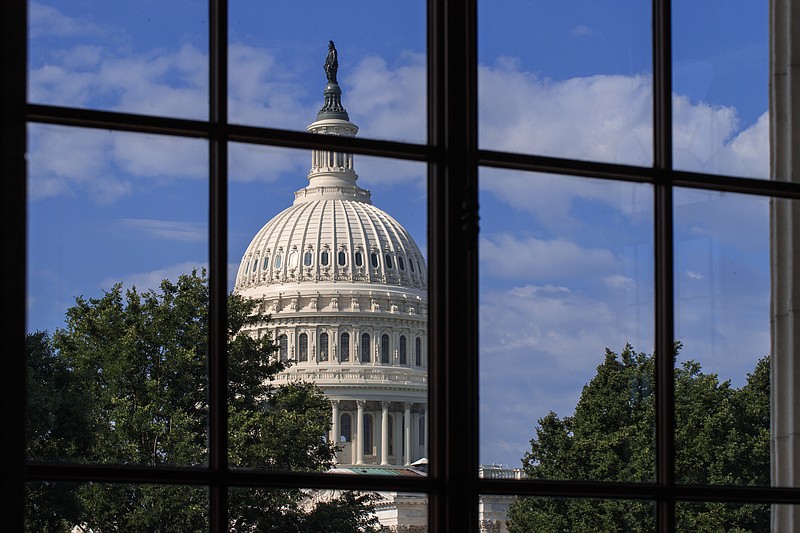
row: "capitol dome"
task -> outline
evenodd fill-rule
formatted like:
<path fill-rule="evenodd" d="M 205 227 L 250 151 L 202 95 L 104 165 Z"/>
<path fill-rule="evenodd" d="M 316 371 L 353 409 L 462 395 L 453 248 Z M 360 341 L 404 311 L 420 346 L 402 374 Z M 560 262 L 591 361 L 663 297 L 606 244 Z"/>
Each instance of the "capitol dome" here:
<path fill-rule="evenodd" d="M 242 256 L 235 284 L 235 293 L 260 301 L 260 310 L 271 318 L 263 323 L 248 327 L 246 333 L 256 336 L 269 335 L 279 346 L 278 357 L 290 364 L 277 378 L 278 382 L 301 379 L 315 382 L 331 402 L 332 414 L 330 438 L 340 445 L 338 464 L 406 466 L 426 456 L 427 442 L 427 269 L 423 255 L 409 233 L 394 218 L 372 204 L 371 194 L 359 186 L 352 154 L 325 150 L 312 150 L 307 186 L 295 192 L 292 205 L 268 221 L 256 234 Z M 341 102 L 341 91 L 336 80 L 336 51 L 331 42 L 326 67 L 328 82 L 324 92 L 324 105 L 307 131 L 322 135 L 355 136 L 358 131 Z"/>

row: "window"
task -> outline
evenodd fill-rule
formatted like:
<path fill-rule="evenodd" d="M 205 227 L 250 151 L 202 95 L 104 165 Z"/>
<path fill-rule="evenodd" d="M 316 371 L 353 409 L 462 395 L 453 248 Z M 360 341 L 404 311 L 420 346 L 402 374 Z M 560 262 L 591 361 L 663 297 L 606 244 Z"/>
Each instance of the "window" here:
<path fill-rule="evenodd" d="M 7 340 L 1 404 L 11 468 L 2 482 L 10 495 L 0 516 L 0 531 L 21 531 L 26 480 L 108 480 L 123 483 L 152 481 L 208 487 L 211 532 L 227 532 L 227 491 L 238 483 L 277 487 L 294 486 L 296 480 L 278 473 L 268 479 L 256 472 L 229 470 L 227 466 L 224 369 L 225 309 L 228 263 L 227 235 L 229 210 L 225 193 L 228 180 L 228 146 L 231 141 L 330 150 L 325 138 L 271 127 L 238 128 L 228 117 L 226 0 L 211 0 L 209 10 L 209 110 L 197 121 L 26 102 L 28 76 L 23 53 L 4 55 L 2 173 L 5 183 L 1 212 L 9 273 L 0 277 L 7 319 L 2 322 L 2 338 Z M 211 423 L 209 467 L 192 469 L 114 468 L 73 464 L 23 464 L 25 422 L 19 399 L 25 396 L 24 340 L 26 232 L 26 185 L 25 180 L 26 126 L 51 123 L 97 130 L 131 131 L 170 138 L 203 138 L 209 145 L 209 237 L 213 256 L 208 258 L 210 283 L 209 399 Z M 800 184 L 788 181 L 793 172 L 776 172 L 782 180 L 743 180 L 734 177 L 676 171 L 672 159 L 671 2 L 653 1 L 653 163 L 636 166 L 479 149 L 477 138 L 477 2 L 452 3 L 430 0 L 427 59 L 431 74 L 427 96 L 430 131 L 427 143 L 400 143 L 369 139 L 336 139 L 354 152 L 426 162 L 429 166 L 430 220 L 428 277 L 437 292 L 430 309 L 427 365 L 435 369 L 430 386 L 433 392 L 427 440 L 433 464 L 429 478 L 380 481 L 388 490 L 425 492 L 448 496 L 430 500 L 431 527 L 436 531 L 477 531 L 476 492 L 546 496 L 554 485 L 536 480 L 523 480 L 510 487 L 506 480 L 477 479 L 478 415 L 478 383 L 461 375 L 464 364 L 478 366 L 477 330 L 478 168 L 520 169 L 554 177 L 571 176 L 599 178 L 611 183 L 644 183 L 653 189 L 654 245 L 645 253 L 656 265 L 654 328 L 656 353 L 670 354 L 673 348 L 675 312 L 673 242 L 674 193 L 677 188 L 798 200 Z M 685 487 L 675 483 L 675 455 L 671 439 L 674 404 L 671 357 L 661 357 L 656 362 L 656 383 L 660 394 L 656 417 L 658 484 L 558 483 L 558 496 L 611 498 L 628 493 L 656 501 L 658 531 L 674 529 L 675 504 L 703 498 L 721 502 L 746 500 L 800 504 L 800 492 L 795 488 L 739 487 L 734 491 L 712 487 Z M 4 1 L 0 26 L 5 50 L 27 50 L 28 24 L 23 1 Z M 304 474 L 314 486 L 337 489 L 337 476 Z M 772 20 L 789 20 L 789 1 L 772 1 Z M 774 54 L 793 51 L 800 38 L 793 34 L 780 40 Z M 350 442 L 352 422 L 349 413 L 341 414 L 341 434 Z M 370 362 L 370 335 L 361 336 L 361 362 Z M 798 111 L 776 97 L 773 104 L 792 120 Z M 279 335 L 279 358 L 288 361 L 288 337 Z M 414 365 L 422 366 L 421 338 L 414 338 Z M 367 481 L 348 480 L 347 486 L 376 486 L 367 475 Z M 409 269 L 425 276 L 419 262 L 409 258 Z M 789 258 L 783 272 L 791 280 L 795 266 Z M 282 268 L 282 254 L 276 251 L 272 267 Z M 337 263 L 344 267 L 347 255 L 339 251 Z M 369 261 L 377 269 L 378 254 L 372 253 Z M 796 254 L 796 242 L 790 241 L 786 249 Z M 342 333 L 340 343 L 350 342 Z"/>
<path fill-rule="evenodd" d="M 361 252 L 357 251 L 355 254 L 355 259 L 354 257 L 355 264 L 358 268 L 359 267 L 363 266 L 363 257 Z"/>
<path fill-rule="evenodd" d="M 313 255 L 311 251 L 310 250 L 305 252 L 303 262 L 304 266 L 311 266 L 312 264 Z"/>
<path fill-rule="evenodd" d="M 301 333 L 299 336 L 299 362 L 308 362 L 308 335 L 305 333 Z"/>
<path fill-rule="evenodd" d="M 340 250 L 337 255 L 338 259 L 337 261 L 339 266 L 345 266 L 346 264 L 346 252 L 342 250 Z"/>
<path fill-rule="evenodd" d="M 322 266 L 329 266 L 329 252 L 325 249 L 321 254 L 320 262 Z"/>
<path fill-rule="evenodd" d="M 397 258 L 398 268 L 402 271 L 406 270 L 405 269 L 405 265 L 404 260 L 402 256 L 398 256 Z"/>
<path fill-rule="evenodd" d="M 340 432 L 341 434 L 340 441 L 345 442 L 351 442 L 352 438 L 352 419 L 350 413 L 343 413 L 340 418 Z"/>
<path fill-rule="evenodd" d="M 361 344 L 360 349 L 361 353 L 360 355 L 360 359 L 362 363 L 371 363 L 371 350 L 370 335 L 367 333 L 362 333 L 361 338 Z"/>
<path fill-rule="evenodd" d="M 269 265 L 269 256 L 265 256 L 263 260 L 263 263 L 262 270 L 267 270 Z"/>
<path fill-rule="evenodd" d="M 380 358 L 382 364 L 390 364 L 389 341 L 389 337 L 386 333 L 381 336 L 381 347 Z"/>
<path fill-rule="evenodd" d="M 286 334 L 281 334 L 279 337 L 279 353 L 280 361 L 284 362 L 288 362 L 288 338 Z"/>
<path fill-rule="evenodd" d="M 387 269 L 391 269 L 393 268 L 393 264 L 391 255 L 387 253 L 386 255 L 385 253 L 385 261 L 386 267 Z"/>
<path fill-rule="evenodd" d="M 341 362 L 346 362 L 350 360 L 350 336 L 348 332 L 344 332 L 340 334 L 340 352 L 339 357 Z"/>
<path fill-rule="evenodd" d="M 328 333 L 320 333 L 319 342 L 319 361 L 328 361 L 328 350 L 329 340 Z"/>
<path fill-rule="evenodd" d="M 406 338 L 403 334 L 399 338 L 399 364 L 403 365 L 407 365 L 406 342 Z"/>

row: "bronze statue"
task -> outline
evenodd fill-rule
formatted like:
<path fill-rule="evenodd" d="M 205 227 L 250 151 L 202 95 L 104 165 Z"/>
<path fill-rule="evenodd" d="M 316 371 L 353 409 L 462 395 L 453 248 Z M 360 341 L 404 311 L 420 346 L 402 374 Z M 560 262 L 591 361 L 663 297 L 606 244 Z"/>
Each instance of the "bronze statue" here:
<path fill-rule="evenodd" d="M 324 69 L 329 83 L 337 83 L 338 59 L 338 55 L 333 41 L 330 39 L 328 47 L 328 53 L 324 65 Z"/>

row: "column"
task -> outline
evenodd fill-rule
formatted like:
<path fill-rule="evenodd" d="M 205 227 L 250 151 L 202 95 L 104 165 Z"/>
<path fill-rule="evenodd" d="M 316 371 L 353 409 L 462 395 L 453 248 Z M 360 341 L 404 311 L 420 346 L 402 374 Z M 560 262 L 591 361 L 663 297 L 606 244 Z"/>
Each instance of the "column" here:
<path fill-rule="evenodd" d="M 429 420 L 428 409 L 427 404 L 425 404 L 424 411 L 424 423 L 423 427 L 424 431 L 424 445 L 422 451 L 424 457 L 428 457 L 428 452 L 429 446 L 428 448 L 429 426 Z"/>
<path fill-rule="evenodd" d="M 411 445 L 412 444 L 411 437 L 411 430 L 412 426 L 411 415 L 411 403 L 407 401 L 404 405 L 404 416 L 405 426 L 404 430 L 405 448 L 405 464 L 408 465 L 412 462 Z"/>
<path fill-rule="evenodd" d="M 381 465 L 389 465 L 389 442 L 388 438 L 389 430 L 389 416 L 388 411 L 390 402 L 384 401 L 380 403 L 382 408 L 381 421 Z"/>
<path fill-rule="evenodd" d="M 332 416 L 331 442 L 338 446 L 340 441 L 339 421 L 338 410 L 339 400 L 331 400 Z M 338 463 L 338 452 L 334 462 Z"/>
<path fill-rule="evenodd" d="M 800 284 L 796 268 L 800 261 L 800 207 L 796 200 L 782 200 L 772 199 L 770 205 L 771 300 L 771 403 L 770 407 L 771 481 L 772 486 L 797 486 L 800 480 L 800 392 L 797 385 L 800 374 L 800 360 L 797 356 L 800 350 Z M 799 120 L 800 98 L 800 74 L 796 68 L 800 55 L 797 45 L 800 40 L 800 22 L 794 2 L 790 0 L 772 0 L 770 4 L 770 130 L 771 179 L 779 181 L 800 182 Z M 773 532 L 800 531 L 800 505 L 772 505 L 771 521 Z"/>
<path fill-rule="evenodd" d="M 356 425 L 357 429 L 355 447 L 356 445 L 356 464 L 364 464 L 364 456 L 363 452 L 364 444 L 364 414 L 365 400 L 357 400 L 357 420 Z"/>

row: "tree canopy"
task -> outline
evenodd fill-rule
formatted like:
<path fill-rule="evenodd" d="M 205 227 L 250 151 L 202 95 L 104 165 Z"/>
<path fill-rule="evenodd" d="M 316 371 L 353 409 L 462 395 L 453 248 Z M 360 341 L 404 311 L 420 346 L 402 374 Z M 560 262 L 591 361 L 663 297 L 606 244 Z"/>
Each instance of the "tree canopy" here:
<path fill-rule="evenodd" d="M 204 274 L 192 273 L 172 282 L 164 279 L 159 289 L 142 293 L 117 285 L 98 298 L 80 299 L 67 311 L 66 327 L 50 335 L 40 331 L 28 336 L 28 456 L 30 460 L 156 466 L 204 466 L 207 462 L 208 441 L 207 362 L 208 330 L 208 288 Z M 234 467 L 322 472 L 332 466 L 337 448 L 323 437 L 330 428 L 330 404 L 313 383 L 297 382 L 276 386 L 270 382 L 286 366 L 274 357 L 276 347 L 269 337 L 240 334 L 242 328 L 268 319 L 257 312 L 259 302 L 231 294 L 228 299 L 228 349 L 229 463 Z M 77 524 L 95 533 L 115 531 L 191 532 L 207 530 L 207 491 L 201 487 L 161 485 L 84 483 L 80 484 L 32 483 L 28 492 L 27 530 L 46 533 L 68 531 Z M 334 519 L 340 532 L 377 531 L 372 495 L 345 492 L 323 503 L 309 505 L 310 494 L 296 489 L 243 489 L 230 491 L 230 531 L 334 531 L 325 527 Z"/>
<path fill-rule="evenodd" d="M 561 417 L 552 412 L 538 420 L 530 450 L 522 459 L 524 472 L 529 478 L 559 480 L 585 480 L 635 482 L 652 482 L 655 478 L 655 429 L 654 360 L 652 355 L 637 352 L 627 345 L 620 355 L 608 350 L 594 377 L 584 388 L 572 416 Z M 734 388 L 729 381 L 720 382 L 717 375 L 703 372 L 699 363 L 689 360 L 677 365 L 675 371 L 676 478 L 679 483 L 740 485 L 769 484 L 769 357 L 760 359 L 742 388 Z M 509 532 L 516 533 L 535 531 L 548 532 L 596 531 L 601 532 L 648 532 L 654 530 L 654 506 L 648 502 L 603 500 L 520 498 L 509 509 Z M 716 532 L 769 531 L 769 506 L 714 503 L 679 504 L 676 508 L 677 529 L 681 531 Z"/>

